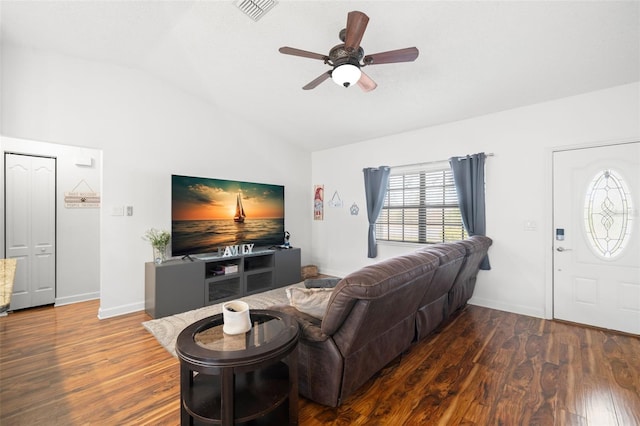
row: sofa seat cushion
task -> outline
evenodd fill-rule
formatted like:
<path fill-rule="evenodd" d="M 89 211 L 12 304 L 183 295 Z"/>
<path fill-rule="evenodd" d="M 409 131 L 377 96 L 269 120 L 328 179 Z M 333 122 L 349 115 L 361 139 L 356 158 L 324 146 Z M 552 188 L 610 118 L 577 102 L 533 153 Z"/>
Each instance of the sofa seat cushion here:
<path fill-rule="evenodd" d="M 286 289 L 286 293 L 289 300 L 290 305 L 299 311 L 319 319 L 323 319 L 327 306 L 328 302 L 332 294 L 333 288 L 303 288 L 291 287 Z"/>

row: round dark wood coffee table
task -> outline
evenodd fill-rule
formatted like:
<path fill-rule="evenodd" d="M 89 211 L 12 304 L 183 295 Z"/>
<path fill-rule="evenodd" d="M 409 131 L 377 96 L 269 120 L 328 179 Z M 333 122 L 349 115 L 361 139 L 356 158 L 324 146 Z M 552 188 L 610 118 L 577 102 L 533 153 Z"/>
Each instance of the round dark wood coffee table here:
<path fill-rule="evenodd" d="M 299 324 L 287 314 L 270 310 L 250 310 L 252 329 L 246 333 L 231 336 L 223 333 L 223 314 L 214 315 L 191 324 L 179 334 L 176 345 L 176 352 L 180 361 L 181 425 L 194 424 L 194 420 L 210 424 L 232 425 L 264 417 L 268 424 L 285 424 L 298 425 L 298 385 L 297 346 L 299 335 Z"/>

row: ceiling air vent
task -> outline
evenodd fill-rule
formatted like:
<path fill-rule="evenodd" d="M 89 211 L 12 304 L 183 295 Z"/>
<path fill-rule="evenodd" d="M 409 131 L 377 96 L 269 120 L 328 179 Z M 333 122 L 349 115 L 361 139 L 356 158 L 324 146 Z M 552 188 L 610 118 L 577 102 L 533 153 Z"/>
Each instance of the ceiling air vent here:
<path fill-rule="evenodd" d="M 236 6 L 245 14 L 255 21 L 257 21 L 269 11 L 277 2 L 274 0 L 236 0 Z"/>

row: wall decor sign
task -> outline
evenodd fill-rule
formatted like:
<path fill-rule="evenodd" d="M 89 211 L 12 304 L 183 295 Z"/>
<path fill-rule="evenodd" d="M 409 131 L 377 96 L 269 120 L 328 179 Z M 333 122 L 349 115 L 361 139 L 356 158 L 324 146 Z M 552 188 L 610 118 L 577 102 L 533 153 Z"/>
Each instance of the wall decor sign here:
<path fill-rule="evenodd" d="M 72 190 L 64 193 L 64 198 L 65 208 L 99 208 L 101 200 L 99 193 L 94 191 L 86 182 L 83 178 Z M 77 191 L 78 187 L 83 184 L 88 188 L 88 191 Z"/>
<path fill-rule="evenodd" d="M 314 220 L 323 220 L 324 201 L 324 185 L 314 185 Z"/>
<path fill-rule="evenodd" d="M 330 201 L 329 200 L 329 204 L 331 207 L 338 208 L 343 206 L 343 203 L 339 195 L 337 190 L 336 190 L 333 195 Z"/>
<path fill-rule="evenodd" d="M 238 245 L 227 246 L 223 249 L 220 248 L 219 251 L 222 257 L 236 256 L 241 255 L 251 254 L 254 246 L 254 244 L 244 244 Z"/>

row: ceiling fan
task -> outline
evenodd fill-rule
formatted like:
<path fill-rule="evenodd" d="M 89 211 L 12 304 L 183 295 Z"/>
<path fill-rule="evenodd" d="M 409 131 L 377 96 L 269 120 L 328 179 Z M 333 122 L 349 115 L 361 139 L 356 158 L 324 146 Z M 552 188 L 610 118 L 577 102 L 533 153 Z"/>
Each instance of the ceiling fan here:
<path fill-rule="evenodd" d="M 360 69 L 365 66 L 380 64 L 415 61 L 419 54 L 418 48 L 413 47 L 378 53 L 364 56 L 364 51 L 360 44 L 369 20 L 367 15 L 359 11 L 350 11 L 348 15 L 346 28 L 340 31 L 339 38 L 344 43 L 333 47 L 327 55 L 320 54 L 285 46 L 279 49 L 279 53 L 321 60 L 333 68 L 324 73 L 303 87 L 304 91 L 313 89 L 330 77 L 338 84 L 345 88 L 357 83 L 365 93 L 374 89 L 378 86 L 370 77 Z"/>

